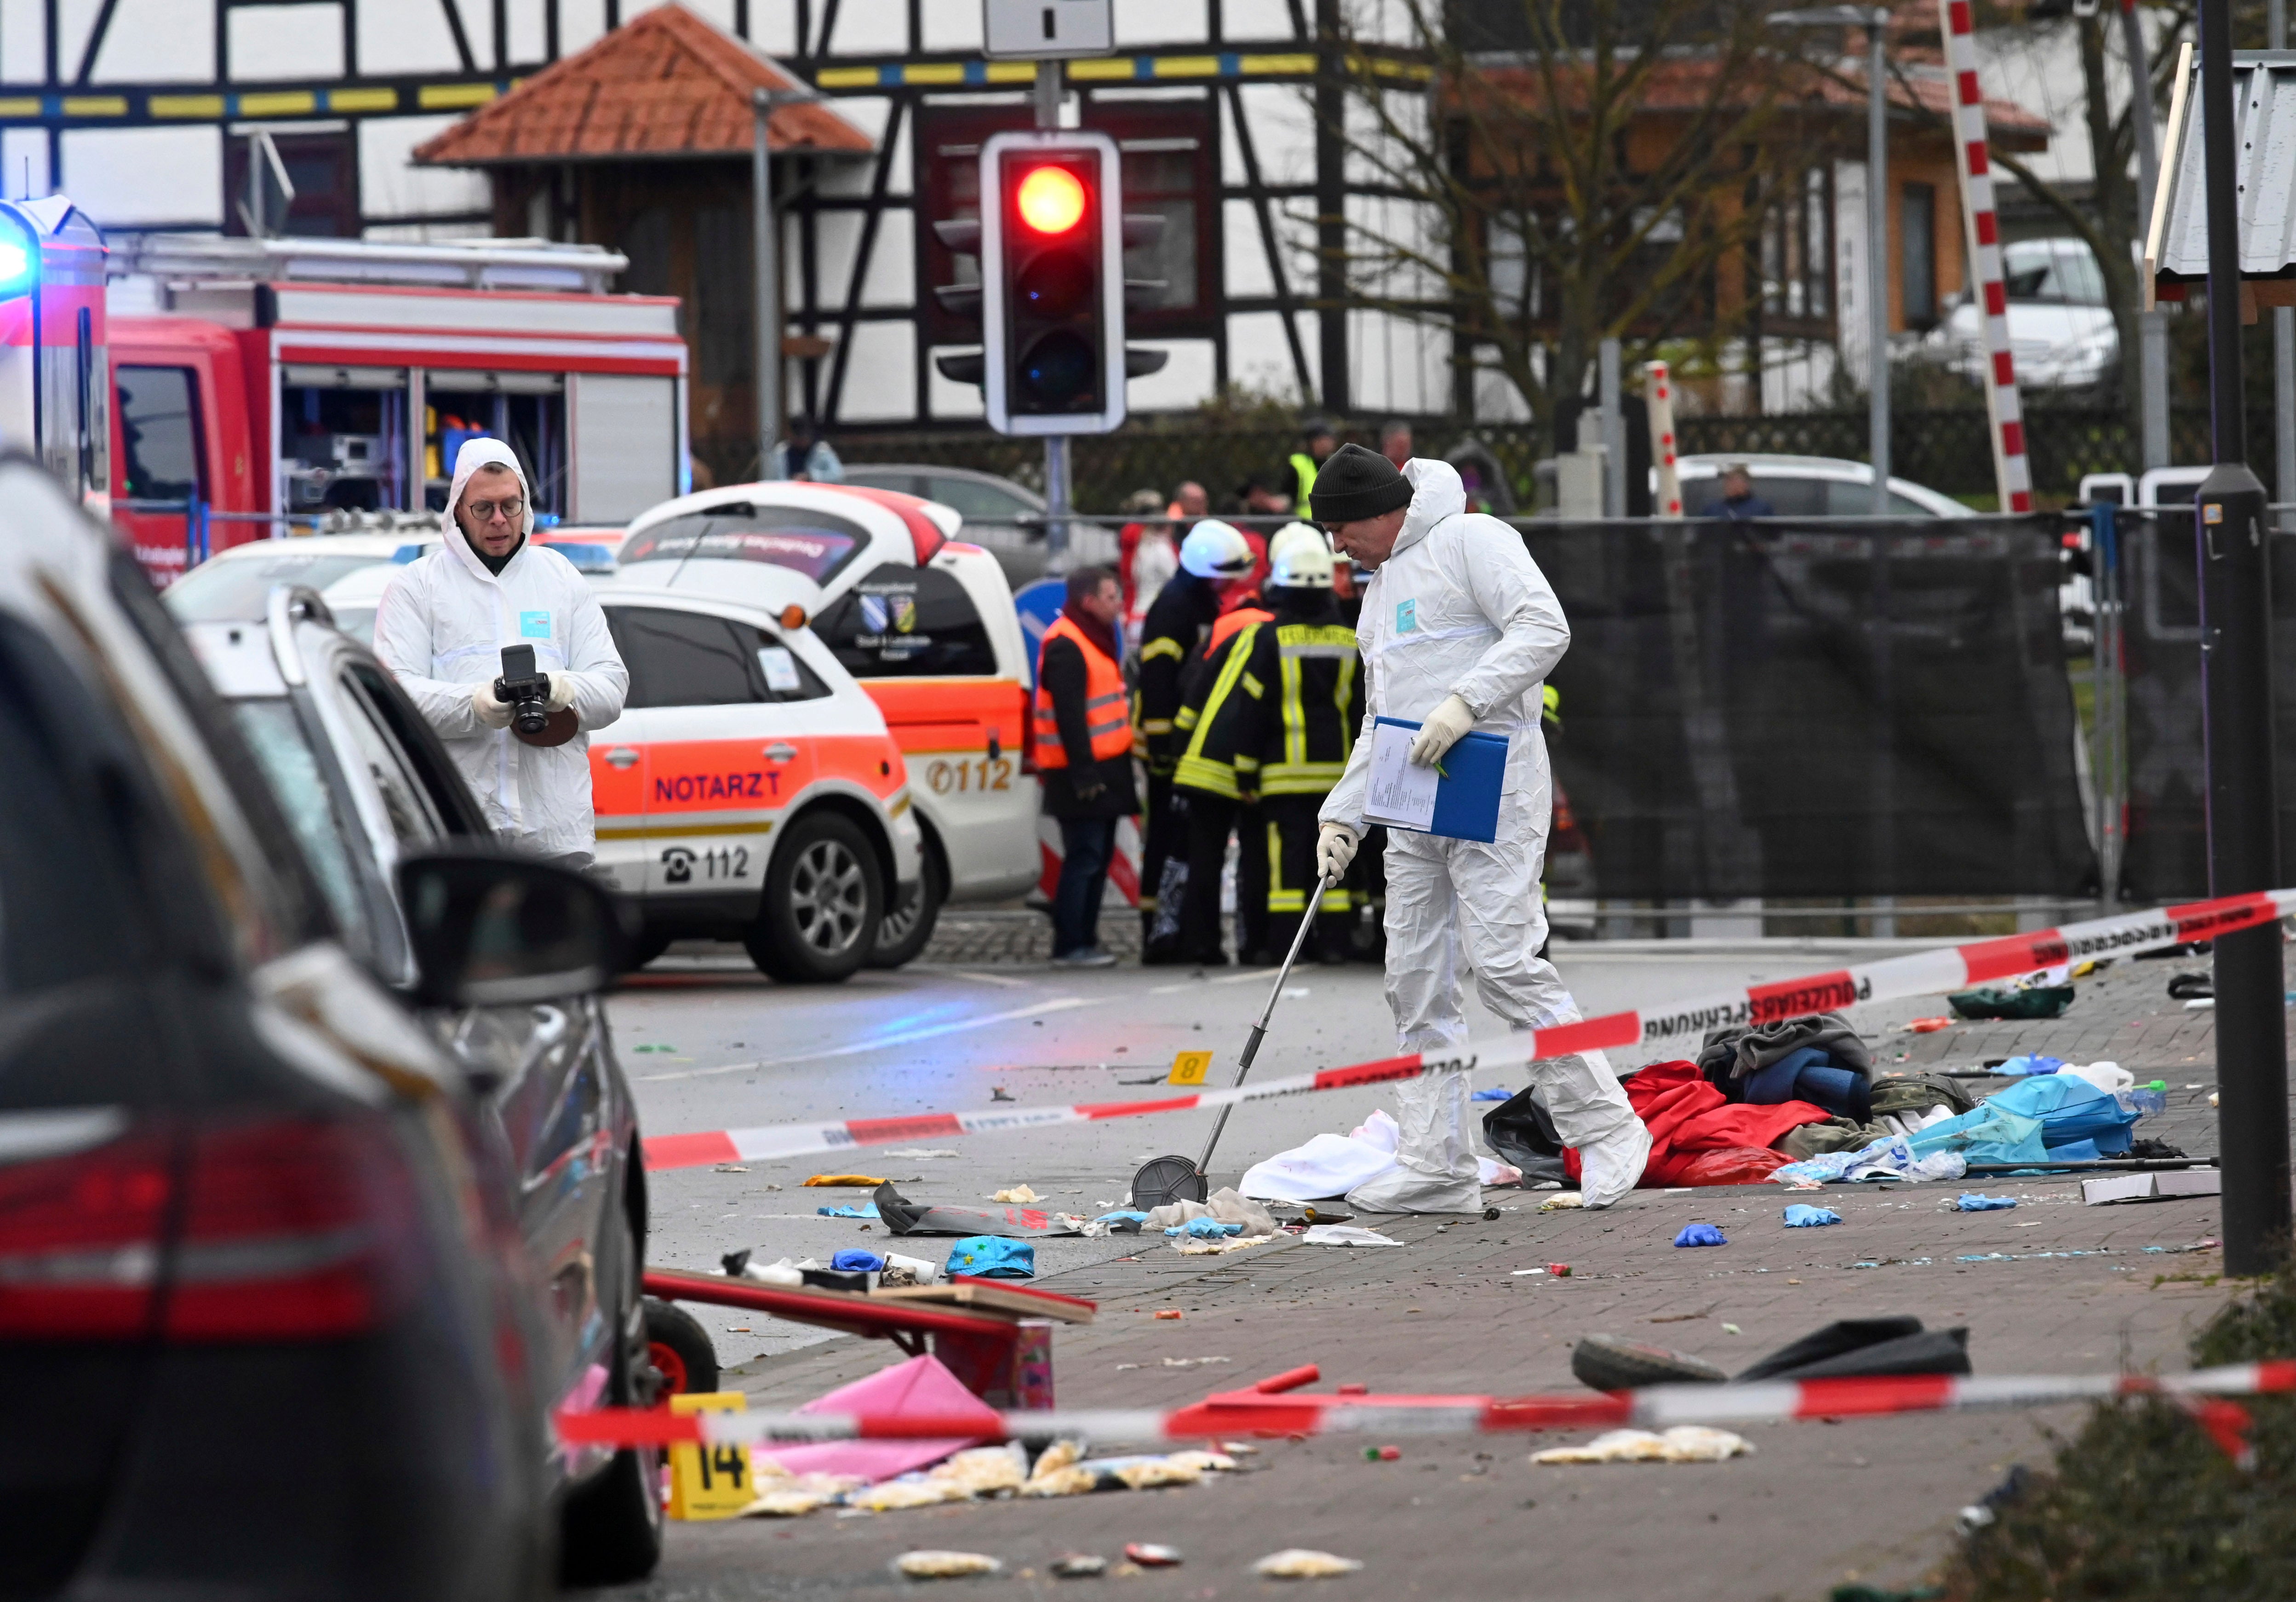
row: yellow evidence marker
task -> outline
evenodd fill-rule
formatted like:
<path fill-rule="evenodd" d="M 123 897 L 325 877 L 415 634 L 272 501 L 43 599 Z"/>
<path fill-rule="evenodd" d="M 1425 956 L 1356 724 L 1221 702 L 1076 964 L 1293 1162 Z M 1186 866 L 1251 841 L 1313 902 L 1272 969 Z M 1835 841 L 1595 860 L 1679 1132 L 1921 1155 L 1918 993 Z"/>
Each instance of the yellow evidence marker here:
<path fill-rule="evenodd" d="M 1210 1051 L 1181 1051 L 1177 1056 L 1167 1082 L 1172 1085 L 1201 1085 L 1205 1082 L 1209 1067 L 1214 1054 Z"/>
<path fill-rule="evenodd" d="M 668 1517 L 685 1520 L 719 1519 L 736 1516 L 756 1499 L 748 1445 L 742 1443 L 711 1444 L 675 1443 L 668 1449 L 671 1484 Z M 669 1400 L 672 1415 L 685 1416 L 700 1412 L 739 1412 L 746 1410 L 746 1395 L 739 1391 L 674 1395 Z"/>

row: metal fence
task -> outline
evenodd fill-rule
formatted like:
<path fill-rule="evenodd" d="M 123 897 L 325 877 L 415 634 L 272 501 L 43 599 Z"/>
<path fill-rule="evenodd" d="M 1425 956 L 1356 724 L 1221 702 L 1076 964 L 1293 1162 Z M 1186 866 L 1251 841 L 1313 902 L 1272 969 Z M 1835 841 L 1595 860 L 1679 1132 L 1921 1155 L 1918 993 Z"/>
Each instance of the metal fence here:
<path fill-rule="evenodd" d="M 1111 513 L 1134 491 L 1148 488 L 1168 496 L 1183 481 L 1201 482 L 1219 506 L 1251 475 L 1283 487 L 1282 464 L 1299 445 L 1296 431 L 1282 427 L 1236 427 L 1158 418 L 1141 420 L 1109 435 L 1077 437 L 1072 443 L 1075 505 L 1082 511 Z M 1898 410 L 1893 415 L 1892 460 L 1895 475 L 1955 497 L 1989 497 L 1996 491 L 1986 414 L 1978 408 Z M 2139 435 L 2123 410 L 2104 408 L 2040 407 L 2026 413 L 2026 433 L 2038 490 L 2046 497 L 2070 498 L 2084 472 L 2137 470 L 2142 461 Z M 1865 459 L 1867 415 L 1861 411 L 1678 418 L 1678 431 L 1685 454 L 1778 453 Z M 987 471 L 1042 490 L 1042 442 L 979 431 L 863 432 L 839 435 L 836 446 L 848 461 L 926 463 Z M 1464 424 L 1438 418 L 1414 421 L 1420 454 L 1446 454 L 1472 435 L 1498 461 L 1521 505 L 1531 504 L 1535 464 L 1553 453 L 1551 430 L 1534 424 Z M 2210 461 L 2207 411 L 2177 408 L 2171 418 L 2171 459 L 2179 462 Z M 2268 408 L 2251 407 L 2249 460 L 2267 466 L 2276 460 Z M 1342 438 L 1375 447 L 1375 423 L 1342 430 Z M 2271 486 L 2277 498 L 2296 498 L 2296 487 Z"/>

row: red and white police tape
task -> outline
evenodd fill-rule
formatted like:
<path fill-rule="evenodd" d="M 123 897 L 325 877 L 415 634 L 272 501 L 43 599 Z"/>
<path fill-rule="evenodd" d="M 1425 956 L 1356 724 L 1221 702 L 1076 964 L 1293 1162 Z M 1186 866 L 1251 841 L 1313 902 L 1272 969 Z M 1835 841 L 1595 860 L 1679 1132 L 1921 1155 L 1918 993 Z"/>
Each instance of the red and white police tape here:
<path fill-rule="evenodd" d="M 2271 1360 L 2161 1376 L 2129 1374 L 1974 1377 L 1932 1376 L 1655 1386 L 1630 1392 L 1523 1396 L 1284 1393 L 1284 1383 L 1313 1383 L 1313 1368 L 1260 1383 L 1266 1388 L 1216 1394 L 1178 1409 L 997 1411 L 988 1409 L 882 1415 L 712 1412 L 673 1416 L 666 1410 L 613 1408 L 557 1415 L 558 1436 L 567 1445 L 749 1444 L 857 1439 L 1083 1439 L 1096 1442 L 1153 1442 L 1325 1434 L 1444 1435 L 1632 1426 L 1660 1430 L 1682 1425 L 1724 1425 L 1913 1413 L 2019 1408 L 2152 1394 L 2183 1401 L 2296 1392 L 2296 1360 Z"/>
<path fill-rule="evenodd" d="M 1647 1049 L 1727 1025 L 1755 1025 L 1874 1002 L 1949 992 L 2048 967 L 2156 949 L 2266 924 L 2296 913 L 2296 888 L 2232 896 L 1919 952 L 1827 973 L 1748 987 L 1688 1002 L 1622 1011 L 1473 1044 L 1459 1056 L 1409 1054 L 1219 1089 L 1148 1100 L 984 1109 L 657 1136 L 644 1140 L 644 1162 L 653 1170 L 772 1159 L 924 1138 L 1022 1130 L 1125 1117 L 1229 1106 L 1306 1093 L 1415 1078 L 1431 1068 L 1516 1067 L 1531 1061 L 1594 1049 Z"/>

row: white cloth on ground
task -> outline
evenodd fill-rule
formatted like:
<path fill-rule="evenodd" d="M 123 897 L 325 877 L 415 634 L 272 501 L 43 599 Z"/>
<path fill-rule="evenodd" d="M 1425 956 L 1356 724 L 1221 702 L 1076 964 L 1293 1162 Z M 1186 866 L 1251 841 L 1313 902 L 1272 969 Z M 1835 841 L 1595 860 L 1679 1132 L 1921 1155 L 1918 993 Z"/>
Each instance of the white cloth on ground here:
<path fill-rule="evenodd" d="M 1357 636 L 1368 684 L 1364 733 L 1319 817 L 1362 828 L 1374 719 L 1382 715 L 1422 722 L 1454 694 L 1475 715 L 1477 727 L 1510 742 L 1496 840 L 1488 843 L 1391 829 L 1386 853 L 1386 988 L 1401 1051 L 1457 1055 L 1467 1043 L 1460 968 L 1471 968 L 1483 1003 L 1517 1031 L 1575 1021 L 1581 1015 L 1554 967 L 1538 956 L 1547 932 L 1538 889 L 1552 810 L 1552 781 L 1539 722 L 1544 679 L 1567 649 L 1570 634 L 1557 599 L 1514 530 L 1496 519 L 1468 513 L 1458 472 L 1441 461 L 1414 459 L 1404 468 L 1414 492 L 1394 552 L 1367 585 Z M 1435 1070 L 1398 1091 L 1404 1138 L 1398 1173 L 1349 1193 L 1349 1201 L 1369 1211 L 1454 1211 L 1474 1205 L 1465 1068 Z M 1639 1179 L 1636 1114 L 1600 1051 L 1539 1061 L 1530 1068 L 1566 1144 L 1603 1154 L 1594 1205 L 1605 1204 Z"/>
<path fill-rule="evenodd" d="M 1361 1126 L 1348 1135 L 1317 1134 L 1301 1146 L 1275 1154 L 1247 1171 L 1238 1187 L 1245 1195 L 1302 1204 L 1351 1193 L 1398 1168 L 1396 1154 L 1401 1132 L 1394 1118 L 1382 1110 L 1374 1110 Z M 1480 1156 L 1476 1158 L 1477 1177 L 1480 1186 L 1521 1183 L 1520 1171 Z"/>
<path fill-rule="evenodd" d="M 1160 1231 L 1208 1216 L 1221 1223 L 1242 1225 L 1244 1236 L 1261 1236 L 1274 1233 L 1278 1226 L 1267 1210 L 1231 1187 L 1212 1193 L 1205 1202 L 1188 1200 L 1168 1204 L 1151 1210 L 1142 1227 L 1143 1234 Z"/>
<path fill-rule="evenodd" d="M 523 542 L 497 577 L 481 563 L 450 512 L 442 515 L 444 545 L 401 570 L 378 604 L 373 637 L 375 653 L 437 732 L 480 802 L 488 822 L 509 842 L 546 857 L 586 854 L 595 850 L 587 732 L 614 722 L 621 713 L 629 681 L 591 583 L 562 554 L 532 543 L 532 500 L 513 452 L 499 440 L 466 440 L 457 456 L 447 505 L 457 504 L 472 472 L 495 464 L 517 472 L 528 502 Z M 473 686 L 499 677 L 503 646 L 533 645 L 537 670 L 572 680 L 570 702 L 581 732 L 555 748 L 527 745 L 504 728 L 486 727 L 473 704 Z"/>

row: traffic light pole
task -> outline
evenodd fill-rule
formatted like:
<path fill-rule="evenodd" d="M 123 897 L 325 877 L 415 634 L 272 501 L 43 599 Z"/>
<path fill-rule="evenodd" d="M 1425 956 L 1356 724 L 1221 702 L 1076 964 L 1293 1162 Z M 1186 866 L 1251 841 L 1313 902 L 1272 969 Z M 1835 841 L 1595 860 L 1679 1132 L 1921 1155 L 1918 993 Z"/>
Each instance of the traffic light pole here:
<path fill-rule="evenodd" d="M 2196 558 L 2200 571 L 2204 751 L 2211 895 L 2270 890 L 2279 878 L 2264 487 L 2246 464 L 2241 342 L 2236 129 L 2229 0 L 2200 0 L 2199 22 L 2209 269 L 2207 302 L 2214 468 L 2196 497 Z M 2270 1272 L 2291 1229 L 2291 1181 L 2282 934 L 2276 924 L 2218 938 L 2214 956 L 2225 1270 L 2241 1277 Z"/>
<path fill-rule="evenodd" d="M 1070 440 L 1067 435 L 1047 435 L 1045 440 L 1046 467 L 1047 571 L 1054 574 L 1063 573 L 1069 566 L 1069 515 L 1071 512 Z M 1037 62 L 1034 96 L 1035 125 L 1040 130 L 1055 131 L 1059 128 L 1062 90 L 1062 70 L 1059 60 L 1041 60 Z"/>

